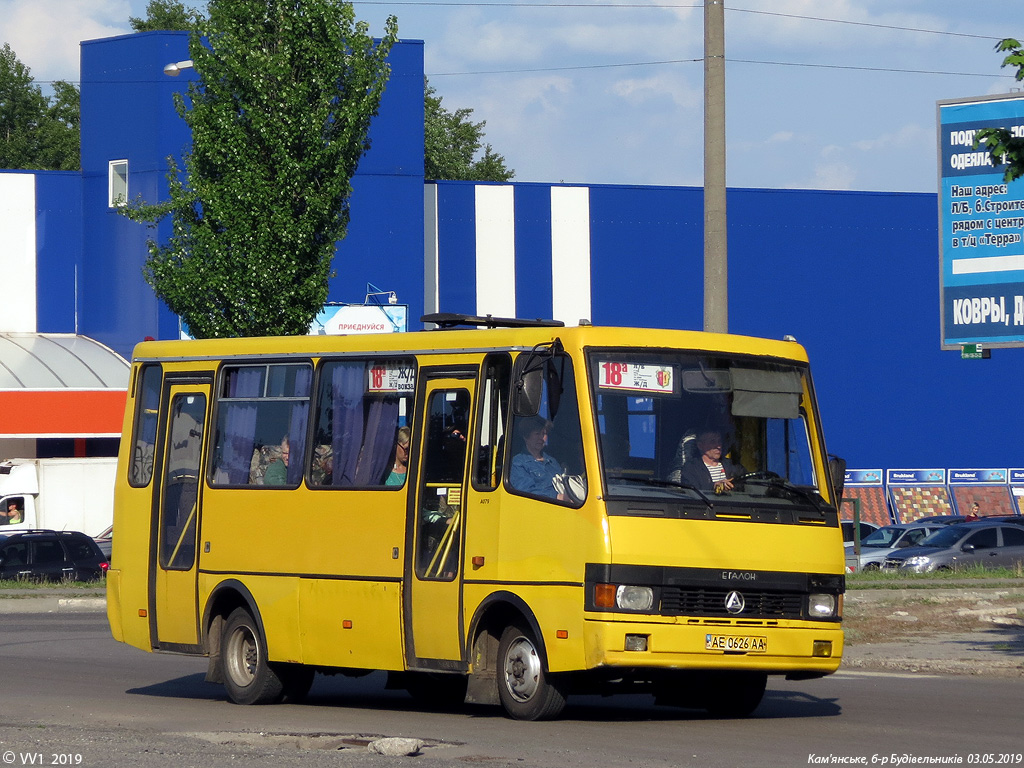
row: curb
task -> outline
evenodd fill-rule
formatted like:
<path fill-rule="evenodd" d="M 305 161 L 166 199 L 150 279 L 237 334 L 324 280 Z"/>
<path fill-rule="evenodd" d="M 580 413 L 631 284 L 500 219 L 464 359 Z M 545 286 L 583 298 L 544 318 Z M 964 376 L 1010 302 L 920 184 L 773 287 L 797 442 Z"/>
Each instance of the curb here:
<path fill-rule="evenodd" d="M 106 599 L 102 597 L 75 597 L 42 596 L 38 597 L 27 597 L 0 599 L 0 614 L 73 613 L 101 613 L 106 611 Z"/>

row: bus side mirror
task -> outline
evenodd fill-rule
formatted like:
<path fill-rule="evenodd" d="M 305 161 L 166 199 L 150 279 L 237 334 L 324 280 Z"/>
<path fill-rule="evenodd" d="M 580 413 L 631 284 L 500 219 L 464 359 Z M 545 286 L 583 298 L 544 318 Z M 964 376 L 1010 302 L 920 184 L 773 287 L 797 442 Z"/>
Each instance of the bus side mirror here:
<path fill-rule="evenodd" d="M 835 456 L 829 458 L 828 468 L 832 486 L 836 494 L 835 505 L 838 510 L 841 505 L 845 482 L 846 460 Z"/>
<path fill-rule="evenodd" d="M 516 381 L 513 402 L 513 409 L 514 415 L 523 417 L 528 416 L 534 416 L 539 413 L 543 389 L 543 371 L 542 366 L 523 373 Z"/>

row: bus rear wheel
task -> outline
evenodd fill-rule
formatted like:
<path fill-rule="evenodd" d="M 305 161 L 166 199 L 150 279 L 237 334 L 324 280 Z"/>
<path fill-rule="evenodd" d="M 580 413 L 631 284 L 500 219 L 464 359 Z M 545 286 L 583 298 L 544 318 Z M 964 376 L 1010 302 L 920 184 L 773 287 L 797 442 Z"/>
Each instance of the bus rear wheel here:
<path fill-rule="evenodd" d="M 510 717 L 520 720 L 542 720 L 557 717 L 564 708 L 566 701 L 563 687 L 548 676 L 537 644 L 531 632 L 516 625 L 511 625 L 504 630 L 498 646 L 498 691 L 501 704 Z"/>
<path fill-rule="evenodd" d="M 272 703 L 280 701 L 285 692 L 284 684 L 268 662 L 266 643 L 252 615 L 244 608 L 237 608 L 228 616 L 223 633 L 221 656 L 225 688 L 232 703 L 246 705 Z"/>
<path fill-rule="evenodd" d="M 306 697 L 313 684 L 315 676 L 315 668 L 300 664 L 290 663 L 270 663 L 271 669 L 282 682 L 282 695 L 281 700 L 286 703 L 297 703 L 303 701 Z"/>

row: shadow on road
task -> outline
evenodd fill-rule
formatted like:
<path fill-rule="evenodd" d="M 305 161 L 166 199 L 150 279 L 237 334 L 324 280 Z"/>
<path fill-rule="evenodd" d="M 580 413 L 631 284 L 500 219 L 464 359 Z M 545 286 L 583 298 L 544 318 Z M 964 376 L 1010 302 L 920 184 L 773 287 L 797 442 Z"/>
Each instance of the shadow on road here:
<path fill-rule="evenodd" d="M 474 718 L 505 717 L 500 707 L 462 705 L 450 706 L 427 706 L 411 697 L 405 691 L 385 689 L 386 677 L 382 672 L 357 679 L 318 675 L 309 695 L 302 703 L 282 706 L 309 706 L 382 711 L 436 712 L 462 715 Z M 585 722 L 619 722 L 705 720 L 711 718 L 702 710 L 655 705 L 653 696 L 638 694 L 609 696 L 571 696 L 561 719 Z M 808 718 L 832 717 L 840 714 L 841 708 L 835 699 L 820 698 L 800 691 L 773 690 L 770 686 L 761 704 L 752 716 L 753 719 Z M 145 686 L 129 689 L 126 693 L 142 696 L 196 700 L 224 700 L 227 707 L 226 695 L 222 686 L 205 682 L 203 673 L 196 673 Z"/>

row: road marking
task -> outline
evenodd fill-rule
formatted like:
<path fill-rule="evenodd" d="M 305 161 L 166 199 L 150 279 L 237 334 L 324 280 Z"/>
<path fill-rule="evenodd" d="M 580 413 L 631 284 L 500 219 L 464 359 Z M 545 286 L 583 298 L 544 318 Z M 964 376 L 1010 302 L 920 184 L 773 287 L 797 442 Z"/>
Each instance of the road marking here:
<path fill-rule="evenodd" d="M 886 678 L 912 679 L 935 678 L 943 677 L 943 675 L 929 674 L 924 673 L 898 672 L 852 671 L 847 670 L 833 674 L 833 678 L 881 677 Z"/>

